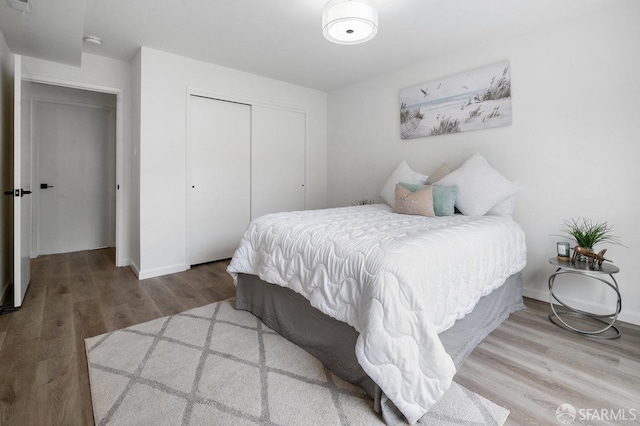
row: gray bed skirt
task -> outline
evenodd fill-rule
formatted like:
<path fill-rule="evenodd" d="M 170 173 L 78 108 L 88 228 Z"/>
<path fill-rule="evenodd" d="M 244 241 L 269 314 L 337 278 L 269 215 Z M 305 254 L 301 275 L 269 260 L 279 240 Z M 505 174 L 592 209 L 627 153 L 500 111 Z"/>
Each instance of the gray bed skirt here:
<path fill-rule="evenodd" d="M 267 325 L 317 358 L 339 377 L 364 389 L 375 402 L 376 411 L 381 412 L 388 424 L 388 416 L 396 417 L 389 411 L 395 409 L 381 392 L 379 388 L 360 366 L 355 355 L 355 344 L 359 333 L 351 326 L 330 317 L 311 306 L 307 299 L 287 288 L 269 283 L 254 275 L 239 274 L 237 282 L 236 301 L 236 309 L 249 311 L 258 317 Z M 523 278 L 520 272 L 508 278 L 505 284 L 479 300 L 474 310 L 458 321 L 450 328 L 439 335 L 445 349 L 458 369 L 478 344 L 507 318 L 510 313 L 525 309 L 522 299 Z"/>

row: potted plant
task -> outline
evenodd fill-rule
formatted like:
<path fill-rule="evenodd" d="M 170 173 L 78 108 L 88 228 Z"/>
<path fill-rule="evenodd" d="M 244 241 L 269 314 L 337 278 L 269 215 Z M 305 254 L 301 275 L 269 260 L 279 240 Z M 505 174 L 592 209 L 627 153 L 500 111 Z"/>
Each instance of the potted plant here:
<path fill-rule="evenodd" d="M 561 229 L 562 236 L 568 237 L 574 240 L 578 246 L 586 249 L 592 252 L 594 247 L 599 244 L 606 243 L 621 245 L 618 237 L 612 234 L 612 225 L 609 225 L 608 222 L 594 222 L 589 219 L 581 218 L 577 219 L 565 220 Z M 579 256 L 580 260 L 586 260 L 586 258 Z"/>

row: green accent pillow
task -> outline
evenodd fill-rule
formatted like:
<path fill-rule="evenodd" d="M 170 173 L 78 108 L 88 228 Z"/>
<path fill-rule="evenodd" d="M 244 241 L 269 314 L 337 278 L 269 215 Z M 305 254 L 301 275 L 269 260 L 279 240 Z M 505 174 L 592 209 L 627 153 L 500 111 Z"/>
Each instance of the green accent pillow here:
<path fill-rule="evenodd" d="M 436 216 L 450 216 L 454 214 L 454 207 L 458 190 L 457 186 L 449 186 L 433 185 L 432 198 L 433 209 Z M 427 187 L 429 185 L 416 184 L 400 182 L 399 185 L 412 192 L 418 191 Z"/>
<path fill-rule="evenodd" d="M 424 189 L 427 185 L 422 184 L 418 183 L 413 183 L 399 182 L 400 185 L 406 189 L 412 192 L 415 192 L 419 190 Z"/>
<path fill-rule="evenodd" d="M 433 205 L 436 216 L 449 216 L 454 215 L 454 206 L 456 201 L 456 197 L 458 193 L 458 188 L 455 186 L 447 186 L 433 185 Z"/>

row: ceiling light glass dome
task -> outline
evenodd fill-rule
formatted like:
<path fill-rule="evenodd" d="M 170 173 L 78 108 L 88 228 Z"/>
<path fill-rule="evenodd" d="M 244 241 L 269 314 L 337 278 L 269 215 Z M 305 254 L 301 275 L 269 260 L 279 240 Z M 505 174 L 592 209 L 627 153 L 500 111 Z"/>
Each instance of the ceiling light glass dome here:
<path fill-rule="evenodd" d="M 326 39 L 334 43 L 343 44 L 357 44 L 365 42 L 373 38 L 377 34 L 378 20 L 378 16 L 375 4 L 372 0 L 331 0 L 324 6 L 323 13 L 323 34 Z"/>

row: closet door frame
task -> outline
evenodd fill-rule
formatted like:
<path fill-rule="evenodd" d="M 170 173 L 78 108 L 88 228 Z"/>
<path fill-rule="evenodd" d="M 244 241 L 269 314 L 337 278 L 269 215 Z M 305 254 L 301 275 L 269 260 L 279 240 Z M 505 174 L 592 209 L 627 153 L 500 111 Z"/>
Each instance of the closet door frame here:
<path fill-rule="evenodd" d="M 282 104 L 265 101 L 260 99 L 213 91 L 188 86 L 186 89 L 186 104 L 185 135 L 186 139 L 185 172 L 185 220 L 184 224 L 185 246 L 185 263 L 187 269 L 191 269 L 190 256 L 189 225 L 191 194 L 189 190 L 189 177 L 191 176 L 190 159 L 191 150 L 190 137 L 189 122 L 191 111 L 191 100 L 192 96 L 202 97 L 217 100 L 238 103 L 252 106 L 260 106 L 294 112 L 303 113 L 305 117 L 305 145 L 304 149 L 305 165 L 305 208 L 306 206 L 306 183 L 308 178 L 306 165 L 307 159 L 307 143 L 309 135 L 308 116 L 308 112 L 306 108 L 302 108 L 292 105 Z M 251 160 L 251 151 L 252 145 L 250 145 L 250 162 Z M 250 200 L 250 213 L 251 211 L 251 198 Z"/>

